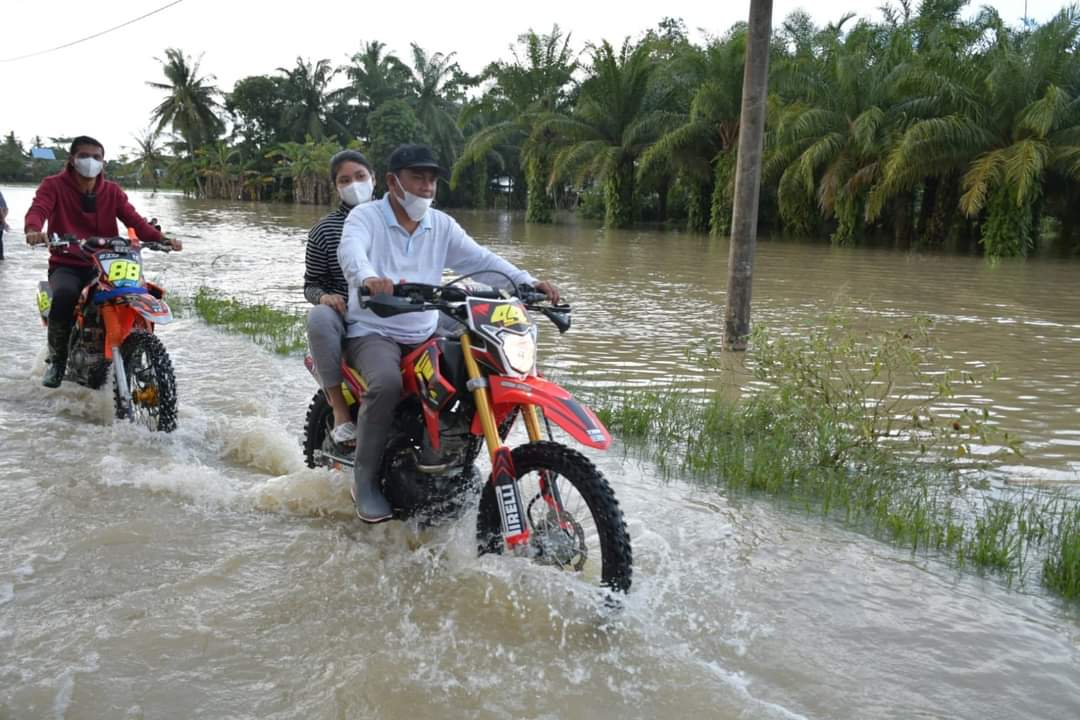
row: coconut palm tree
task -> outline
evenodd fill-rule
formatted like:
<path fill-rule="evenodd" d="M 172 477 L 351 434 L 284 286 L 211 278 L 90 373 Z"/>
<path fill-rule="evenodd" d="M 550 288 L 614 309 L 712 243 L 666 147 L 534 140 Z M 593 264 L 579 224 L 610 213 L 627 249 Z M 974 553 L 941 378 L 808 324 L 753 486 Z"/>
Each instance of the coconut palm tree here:
<path fill-rule="evenodd" d="M 135 136 L 136 147 L 133 161 L 136 167 L 136 176 L 139 182 L 149 181 L 154 192 L 158 191 L 159 179 L 159 172 L 164 164 L 162 155 L 163 149 L 160 145 L 160 132 L 150 127 L 143 130 L 140 135 Z"/>
<path fill-rule="evenodd" d="M 336 94 L 327 90 L 337 70 L 332 68 L 329 60 L 322 59 L 313 63 L 297 56 L 296 67 L 289 69 L 278 67 L 277 71 L 282 74 L 282 91 L 286 102 L 282 120 L 288 136 L 299 141 L 309 136 L 318 142 L 333 134 L 345 139 L 349 133 L 345 125 L 326 110 L 334 99 Z"/>
<path fill-rule="evenodd" d="M 662 110 L 669 89 L 651 86 L 650 81 L 656 68 L 650 43 L 633 44 L 627 39 L 618 52 L 606 41 L 592 50 L 590 74 L 582 84 L 572 114 L 551 114 L 539 123 L 539 129 L 552 134 L 554 145 L 558 148 L 553 159 L 549 186 L 570 178 L 580 184 L 590 180 L 600 183 L 604 191 L 605 225 L 609 227 L 625 227 L 631 224 L 635 213 L 635 163 L 645 150 L 659 135 L 664 123 L 677 121 L 677 115 Z"/>
<path fill-rule="evenodd" d="M 403 99 L 410 95 L 413 80 L 411 71 L 395 54 L 385 52 L 386 45 L 379 41 L 369 41 L 364 46 L 362 51 L 353 55 L 350 64 L 342 68 L 352 84 L 353 94 L 363 109 L 361 135 L 367 137 L 366 115 L 375 110 L 387 101 Z"/>
<path fill-rule="evenodd" d="M 213 75 L 199 76 L 201 58 L 192 62 L 189 56 L 174 47 L 165 50 L 165 60 L 159 59 L 167 82 L 147 81 L 148 86 L 167 92 L 166 98 L 152 111 L 152 119 L 159 131 L 168 125 L 183 139 L 189 158 L 193 159 L 195 149 L 214 139 L 223 132 L 224 126 L 217 113 L 221 107 L 218 101 L 220 90 L 212 84 L 215 79 Z M 196 187 L 198 194 L 202 193 L 201 182 L 196 175 Z"/>
<path fill-rule="evenodd" d="M 454 169 L 451 185 L 456 185 L 469 167 L 494 157 L 503 168 L 524 165 L 527 194 L 526 222 L 549 223 L 553 220 L 554 199 L 548 187 L 551 170 L 551 133 L 539 129 L 539 122 L 545 115 L 564 112 L 568 107 L 570 83 L 578 65 L 570 46 L 570 35 L 564 35 L 558 25 L 554 25 L 550 34 L 540 35 L 532 30 L 518 37 L 517 47 L 512 47 L 513 62 L 495 62 L 485 70 L 484 77 L 495 82 L 480 100 L 466 108 L 461 117 L 462 125 L 480 117 L 485 121 L 482 128 L 470 137 Z"/>

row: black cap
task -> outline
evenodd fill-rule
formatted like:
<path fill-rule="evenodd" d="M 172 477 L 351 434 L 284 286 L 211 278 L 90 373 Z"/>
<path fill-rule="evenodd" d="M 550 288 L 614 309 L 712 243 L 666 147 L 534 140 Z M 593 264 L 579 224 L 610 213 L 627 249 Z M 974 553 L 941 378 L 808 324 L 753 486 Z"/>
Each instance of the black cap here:
<path fill-rule="evenodd" d="M 419 144 L 403 144 L 394 149 L 388 160 L 388 168 L 391 173 L 407 168 L 431 168 L 435 170 L 438 176 L 445 180 L 449 180 L 449 172 L 438 164 L 430 147 Z"/>

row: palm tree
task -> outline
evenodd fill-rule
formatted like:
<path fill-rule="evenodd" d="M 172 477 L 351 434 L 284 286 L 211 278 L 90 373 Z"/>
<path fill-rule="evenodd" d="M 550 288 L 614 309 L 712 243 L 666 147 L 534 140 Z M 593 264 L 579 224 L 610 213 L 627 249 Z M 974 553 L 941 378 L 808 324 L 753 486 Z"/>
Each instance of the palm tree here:
<path fill-rule="evenodd" d="M 309 136 L 304 143 L 288 142 L 283 143 L 269 152 L 266 157 L 277 160 L 278 166 L 275 171 L 278 176 L 292 179 L 294 201 L 299 203 L 316 204 L 326 204 L 330 202 L 333 192 L 326 171 L 331 157 L 340 147 L 337 143 L 328 141 L 317 142 Z"/>
<path fill-rule="evenodd" d="M 569 100 L 568 89 L 578 64 L 570 48 L 570 35 L 564 37 L 558 25 L 554 25 L 550 34 L 539 35 L 532 30 L 518 37 L 518 48 L 511 48 L 514 59 L 511 63 L 495 62 L 485 70 L 485 76 L 496 82 L 479 102 L 472 104 L 463 112 L 461 120 L 464 125 L 477 116 L 486 120 L 482 129 L 470 137 L 454 168 L 451 185 L 456 185 L 469 167 L 494 155 L 503 167 L 524 163 L 527 197 L 526 222 L 549 223 L 553 220 L 554 200 L 547 186 L 551 171 L 551 133 L 539 130 L 539 121 L 546 115 L 565 111 Z"/>
<path fill-rule="evenodd" d="M 201 57 L 193 63 L 180 49 L 170 48 L 165 50 L 166 60 L 158 59 L 162 66 L 166 79 L 165 83 L 148 81 L 149 86 L 167 92 L 167 97 L 153 110 L 152 117 L 158 131 L 170 124 L 173 132 L 179 135 L 185 143 L 189 158 L 193 158 L 195 149 L 217 137 L 224 129 L 223 123 L 215 112 L 221 108 L 217 100 L 221 91 L 213 85 L 214 75 L 199 76 Z M 196 177 L 197 193 L 202 194 L 201 181 Z"/>
<path fill-rule="evenodd" d="M 881 186 L 868 210 L 872 213 L 892 194 L 914 186 L 925 177 L 947 178 L 951 172 L 960 177 L 959 208 L 967 217 L 980 220 L 982 247 L 989 256 L 1025 255 L 1035 244 L 1044 186 L 1057 176 L 1073 194 L 1080 179 L 1080 70 L 1075 61 L 1075 49 L 1080 38 L 1080 13 L 1074 5 L 1061 11 L 1054 19 L 1033 31 L 1010 31 L 993 10 L 985 9 L 978 23 L 995 37 L 983 55 L 947 68 L 923 66 L 914 70 L 909 81 L 923 90 L 916 102 L 929 109 L 928 116 L 909 126 L 888 158 Z"/>
<path fill-rule="evenodd" d="M 336 118 L 325 111 L 336 94 L 327 90 L 337 70 L 331 67 L 329 60 L 323 59 L 313 63 L 298 57 L 294 69 L 277 68 L 278 72 L 283 74 L 282 89 L 286 101 L 283 122 L 290 137 L 300 141 L 308 136 L 320 141 L 330 135 L 338 135 L 343 138 L 348 135 L 348 129 Z"/>
<path fill-rule="evenodd" d="M 636 173 L 639 183 L 670 168 L 675 170 L 688 196 L 688 228 L 700 232 L 711 227 L 715 235 L 725 232 L 731 216 L 732 189 L 731 182 L 739 125 L 742 79 L 745 50 L 745 28 L 739 26 L 726 37 L 713 42 L 705 49 L 694 48 L 673 60 L 679 74 L 689 77 L 696 90 L 690 103 L 689 113 L 677 127 L 665 133 L 643 153 Z M 712 213 L 708 212 L 711 195 Z"/>
<path fill-rule="evenodd" d="M 910 57 L 910 48 L 901 35 L 881 33 L 881 28 L 862 21 L 848 34 L 842 37 L 842 26 L 849 16 L 818 34 L 821 54 L 809 59 L 798 55 L 777 70 L 786 85 L 798 98 L 783 110 L 770 139 L 771 148 L 764 172 L 765 178 L 778 179 L 781 217 L 790 228 L 805 231 L 813 224 L 806 216 L 809 200 L 816 203 L 824 217 L 836 220 L 832 241 L 841 244 L 852 243 L 864 228 L 864 211 L 868 195 L 881 176 L 881 164 L 895 141 L 903 115 L 895 111 L 894 78 Z"/>
<path fill-rule="evenodd" d="M 552 133 L 557 150 L 554 157 L 548 186 L 569 178 L 580 184 L 590 179 L 600 182 L 604 191 L 605 225 L 609 227 L 626 227 L 632 223 L 635 208 L 634 163 L 658 136 L 664 122 L 676 121 L 675 114 L 662 111 L 667 89 L 651 86 L 650 81 L 657 66 L 653 61 L 651 44 L 643 43 L 633 47 L 628 38 L 617 53 L 606 40 L 592 51 L 591 75 L 582 83 L 573 113 L 566 115 L 550 115 L 538 125 L 543 131 Z"/>
<path fill-rule="evenodd" d="M 361 120 L 360 134 L 364 137 L 368 137 L 367 116 L 387 101 L 406 98 L 410 93 L 412 84 L 412 74 L 408 67 L 395 55 L 385 52 L 385 44 L 378 41 L 368 41 L 362 51 L 351 56 L 351 64 L 342 68 L 352 83 L 353 94 L 364 110 Z"/>
<path fill-rule="evenodd" d="M 140 183 L 148 178 L 155 193 L 158 189 L 159 179 L 159 171 L 163 163 L 162 154 L 163 150 L 159 144 L 160 132 L 152 127 L 144 129 L 141 134 L 135 137 L 136 144 L 134 161 L 137 165 L 137 177 Z"/>
<path fill-rule="evenodd" d="M 463 143 L 463 137 L 455 119 L 465 98 L 463 90 L 475 84 L 476 80 L 463 72 L 457 62 L 453 60 L 455 53 L 445 54 L 438 52 L 430 55 L 418 45 L 413 43 L 412 87 L 414 94 L 410 99 L 415 115 L 428 132 L 444 164 L 451 164 L 458 154 Z"/>

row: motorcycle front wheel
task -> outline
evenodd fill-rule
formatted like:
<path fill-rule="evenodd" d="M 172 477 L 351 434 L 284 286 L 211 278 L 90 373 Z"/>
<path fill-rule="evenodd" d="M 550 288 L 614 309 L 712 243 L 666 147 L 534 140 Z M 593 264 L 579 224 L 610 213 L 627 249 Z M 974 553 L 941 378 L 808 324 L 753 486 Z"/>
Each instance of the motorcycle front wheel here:
<path fill-rule="evenodd" d="M 632 577 L 632 552 L 629 536 L 621 509 L 608 482 L 591 461 L 579 452 L 554 442 L 542 441 L 520 446 L 512 450 L 512 459 L 530 535 L 530 555 L 537 562 L 577 573 L 606 587 L 623 592 L 629 591 Z M 478 514 L 478 540 L 480 553 L 501 553 L 503 549 L 501 518 L 493 484 L 489 481 L 483 489 Z"/>
<path fill-rule="evenodd" d="M 130 409 L 126 404 L 118 387 L 114 387 L 114 395 L 117 417 L 121 419 L 127 418 L 148 427 L 151 431 L 170 432 L 176 429 L 177 421 L 177 398 L 174 373 L 170 358 L 163 344 L 157 336 L 142 330 L 134 330 L 127 336 L 120 349 L 126 383 L 131 400 Z"/>

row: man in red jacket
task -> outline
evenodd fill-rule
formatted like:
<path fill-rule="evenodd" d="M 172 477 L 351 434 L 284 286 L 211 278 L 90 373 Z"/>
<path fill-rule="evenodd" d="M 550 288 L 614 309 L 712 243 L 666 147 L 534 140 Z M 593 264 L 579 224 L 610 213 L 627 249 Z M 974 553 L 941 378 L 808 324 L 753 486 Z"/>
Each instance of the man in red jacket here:
<path fill-rule="evenodd" d="M 73 139 L 67 165 L 63 171 L 43 180 L 25 217 L 24 229 L 27 243 L 31 245 L 47 243 L 46 222 L 49 234 L 68 235 L 81 239 L 93 237 L 112 237 L 119 234 L 117 220 L 134 229 L 139 239 L 169 243 L 176 251 L 182 248 L 180 241 L 167 238 L 137 213 L 120 187 L 102 176 L 104 149 L 100 142 L 86 135 Z M 62 249 L 50 254 L 48 276 L 53 295 L 48 324 L 50 363 L 43 380 L 45 387 L 58 387 L 62 382 L 66 366 L 69 336 L 73 322 L 74 309 L 83 288 L 97 277 L 92 262 L 80 254 Z"/>

